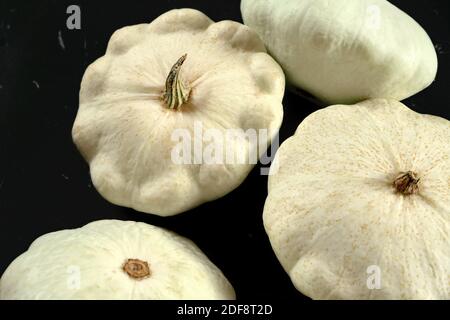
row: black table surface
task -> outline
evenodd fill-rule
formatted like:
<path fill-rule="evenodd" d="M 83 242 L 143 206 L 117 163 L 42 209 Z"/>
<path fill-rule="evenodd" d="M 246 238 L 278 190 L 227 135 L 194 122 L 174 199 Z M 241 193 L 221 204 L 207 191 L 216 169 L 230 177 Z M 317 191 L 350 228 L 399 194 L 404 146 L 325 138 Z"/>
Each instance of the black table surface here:
<path fill-rule="evenodd" d="M 100 196 L 92 185 L 87 165 L 72 142 L 71 130 L 78 107 L 78 94 L 81 78 L 87 66 L 104 53 L 110 36 L 116 29 L 128 25 L 149 22 L 170 9 L 187 7 L 199 9 L 216 21 L 228 19 L 242 22 L 239 1 L 184 0 L 148 1 L 14 1 L 0 0 L 0 273 L 39 236 L 52 231 L 79 227 L 94 220 L 105 219 L 135 220 L 165 227 L 193 240 L 224 273 L 233 285 L 239 299 L 306 299 L 293 286 L 274 255 L 262 224 L 262 213 L 267 191 L 267 177 L 259 174 L 259 165 L 255 168 L 241 186 L 224 197 L 177 216 L 164 218 L 146 214 L 110 204 Z M 427 31 L 435 44 L 439 59 L 439 71 L 435 84 L 406 101 L 406 105 L 419 112 L 433 114 L 450 119 L 450 27 L 449 2 L 445 0 L 397 0 L 392 2 L 417 20 Z M 292 135 L 300 122 L 319 107 L 287 91 L 284 100 L 284 120 L 280 133 L 280 143 Z M 74 3 L 81 7 L 81 30 L 68 30 L 66 26 L 66 8 Z"/>

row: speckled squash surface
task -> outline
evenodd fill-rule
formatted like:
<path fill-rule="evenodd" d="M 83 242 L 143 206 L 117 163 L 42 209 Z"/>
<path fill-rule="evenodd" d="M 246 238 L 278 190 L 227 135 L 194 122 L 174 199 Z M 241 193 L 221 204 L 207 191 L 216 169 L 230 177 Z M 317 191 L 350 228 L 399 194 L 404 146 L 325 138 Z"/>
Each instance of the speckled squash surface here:
<path fill-rule="evenodd" d="M 450 299 L 450 122 L 442 118 L 416 113 L 399 102 L 384 100 L 370 100 L 354 105 L 336 105 L 315 112 L 301 123 L 295 135 L 284 142 L 278 151 L 269 181 L 269 193 L 264 210 L 264 224 L 275 253 L 297 289 L 313 299 Z M 372 287 L 373 271 L 377 271 L 377 285 Z"/>

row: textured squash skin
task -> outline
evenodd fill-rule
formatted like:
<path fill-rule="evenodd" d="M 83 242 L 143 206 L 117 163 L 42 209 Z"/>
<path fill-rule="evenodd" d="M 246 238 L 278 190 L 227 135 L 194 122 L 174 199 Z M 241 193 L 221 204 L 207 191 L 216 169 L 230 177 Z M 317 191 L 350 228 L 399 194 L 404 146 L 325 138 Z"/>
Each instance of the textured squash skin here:
<path fill-rule="evenodd" d="M 225 147 L 239 154 L 248 154 L 248 150 L 257 150 L 259 157 L 265 152 L 260 146 L 269 145 L 281 126 L 283 111 L 282 101 L 285 85 L 284 75 L 279 65 L 266 53 L 264 45 L 256 33 L 246 26 L 233 21 L 223 21 L 215 23 L 202 13 L 191 9 L 170 10 L 150 23 L 125 27 L 115 32 L 110 39 L 106 54 L 87 68 L 81 84 L 79 109 L 72 131 L 73 140 L 84 157 L 89 163 L 93 184 L 102 196 L 112 203 L 145 212 L 165 216 L 174 215 L 223 196 L 239 186 L 254 166 L 253 162 L 238 163 L 196 164 L 177 164 L 172 161 L 171 153 L 179 142 L 172 139 L 175 130 L 187 130 L 191 137 L 196 137 L 195 124 L 200 122 L 205 130 L 217 130 L 225 137 L 227 129 L 267 130 L 267 140 L 255 142 L 237 138 Z M 184 81 L 192 87 L 188 102 L 178 110 L 169 110 L 161 99 L 167 77 L 174 63 L 184 54 L 188 56 L 181 69 Z"/>
<path fill-rule="evenodd" d="M 148 224 L 129 221 L 101 220 L 89 224 L 79 229 L 57 231 L 40 237 L 34 241 L 28 250 L 13 261 L 0 279 L 0 299 L 15 300 L 46 300 L 137 299 L 149 300 L 160 299 L 235 299 L 235 294 L 233 288 L 218 268 L 212 264 L 194 243 L 169 231 Z M 138 259 L 148 263 L 151 274 L 147 278 L 135 280 L 123 271 L 123 265 L 129 259 Z"/>
<path fill-rule="evenodd" d="M 352 105 L 336 105 L 318 111 L 307 117 L 299 126 L 295 135 L 284 142 L 278 151 L 273 165 L 275 170 L 269 178 L 269 191 L 264 210 L 264 225 L 276 255 L 298 290 L 313 299 L 450 299 L 450 122 L 442 118 L 416 113 L 399 102 L 375 99 Z M 413 171 L 420 179 L 417 193 L 405 195 L 397 191 L 393 183 L 401 172 Z M 367 285 L 375 268 L 380 271 L 381 286 L 378 290 Z"/>
<path fill-rule="evenodd" d="M 385 98 L 401 100 L 411 96 L 429 86 L 435 79 L 438 64 L 436 51 L 429 37 L 422 27 L 409 16 L 385 0 L 241 0 L 241 9 L 244 23 L 257 31 L 265 43 L 268 50 L 281 65 L 291 85 L 303 89 L 328 104 L 351 104 L 371 98 Z"/>

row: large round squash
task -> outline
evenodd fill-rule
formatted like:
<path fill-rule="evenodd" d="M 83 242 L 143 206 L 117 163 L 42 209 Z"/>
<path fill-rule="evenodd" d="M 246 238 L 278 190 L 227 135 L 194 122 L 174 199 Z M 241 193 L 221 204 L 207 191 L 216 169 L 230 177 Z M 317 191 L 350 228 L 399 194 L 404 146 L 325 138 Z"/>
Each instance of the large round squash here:
<path fill-rule="evenodd" d="M 404 12 L 385 0 L 242 0 L 241 7 L 244 22 L 260 34 L 269 51 L 282 66 L 291 85 L 307 91 L 328 104 L 345 103 L 354 103 L 371 98 L 386 98 L 402 100 L 420 91 L 432 83 L 435 78 L 437 70 L 437 53 L 428 35 L 420 25 Z"/>
<path fill-rule="evenodd" d="M 113 220 L 100 220 L 78 229 L 64 230 L 47 234 L 35 240 L 28 250 L 13 261 L 0 279 L 0 299 L 46 299 L 70 300 L 105 299 L 143 299 L 147 300 L 162 299 L 235 299 L 234 290 L 222 273 L 192 242 L 169 231 L 143 223 Z"/>
<path fill-rule="evenodd" d="M 282 144 L 272 165 L 269 181 L 269 193 L 264 210 L 264 224 L 277 257 L 297 288 L 306 295 L 315 299 L 450 299 L 450 122 L 438 117 L 416 113 L 399 102 L 383 100 L 370 100 L 354 105 L 335 105 L 313 113 L 300 124 L 295 135 Z"/>

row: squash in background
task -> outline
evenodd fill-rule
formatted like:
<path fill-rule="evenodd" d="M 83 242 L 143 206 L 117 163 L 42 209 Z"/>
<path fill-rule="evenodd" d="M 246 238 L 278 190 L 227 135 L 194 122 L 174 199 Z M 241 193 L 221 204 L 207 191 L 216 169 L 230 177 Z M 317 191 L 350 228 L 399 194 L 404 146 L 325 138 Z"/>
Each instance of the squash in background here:
<path fill-rule="evenodd" d="M 268 50 L 281 65 L 290 84 L 306 91 L 328 104 L 347 103 L 354 103 L 371 98 L 385 98 L 402 100 L 413 95 L 430 85 L 435 78 L 437 70 L 437 57 L 435 49 L 428 35 L 416 21 L 386 0 L 241 0 L 241 9 L 244 22 L 259 34 L 265 43 Z"/>

